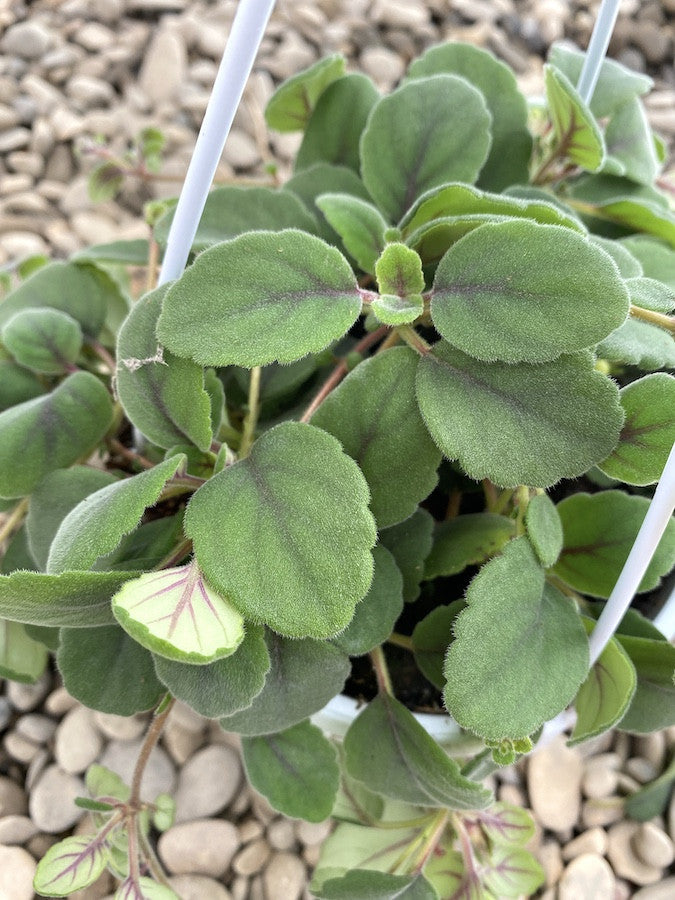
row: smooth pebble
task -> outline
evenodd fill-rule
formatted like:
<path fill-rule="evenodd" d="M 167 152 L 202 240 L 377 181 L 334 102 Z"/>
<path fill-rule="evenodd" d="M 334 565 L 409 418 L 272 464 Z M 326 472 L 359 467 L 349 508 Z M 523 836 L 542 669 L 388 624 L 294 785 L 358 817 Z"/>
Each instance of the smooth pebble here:
<path fill-rule="evenodd" d="M 633 849 L 632 840 L 639 827 L 637 823 L 630 821 L 622 821 L 612 826 L 608 833 L 608 857 L 616 875 L 641 886 L 656 883 L 661 879 L 662 868 L 648 865 L 641 861 Z"/>
<path fill-rule="evenodd" d="M 612 869 L 605 859 L 599 856 L 591 854 L 584 854 L 574 859 L 565 869 L 558 885 L 558 900 L 604 900 L 614 900 L 615 894 L 615 877 Z"/>
<path fill-rule="evenodd" d="M 32 789 L 29 801 L 29 813 L 31 818 L 41 831 L 51 834 L 57 834 L 71 828 L 84 813 L 74 803 L 75 797 L 88 795 L 83 781 L 69 773 L 65 772 L 55 764 L 46 768 Z"/>
<path fill-rule="evenodd" d="M 182 768 L 175 795 L 176 805 L 176 823 L 213 815 L 224 809 L 236 795 L 242 776 L 242 768 L 240 758 L 232 748 L 223 745 L 207 747 L 197 752 Z"/>
<path fill-rule="evenodd" d="M 263 873 L 263 883 L 266 900 L 298 900 L 302 893 L 307 877 L 305 867 L 301 861 L 296 855 L 286 852 L 279 852 L 273 854 Z"/>
<path fill-rule="evenodd" d="M 0 897 L 4 900 L 30 900 L 34 897 L 33 886 L 33 880 L 37 867 L 37 863 L 27 851 L 19 847 L 11 847 L 0 845 Z"/>
<path fill-rule="evenodd" d="M 57 728 L 54 752 L 57 761 L 64 771 L 75 774 L 83 772 L 97 759 L 101 751 L 103 743 L 100 735 L 94 724 L 92 712 L 84 707 L 79 706 L 68 712 Z"/>
<path fill-rule="evenodd" d="M 176 782 L 176 776 L 172 762 L 164 750 L 160 747 L 155 747 L 151 753 L 145 769 L 141 787 L 141 798 L 152 802 L 159 793 L 173 793 Z M 125 783 L 130 784 L 142 741 L 110 741 L 99 761 L 101 765 L 105 766 L 120 776 Z"/>
<path fill-rule="evenodd" d="M 673 842 L 663 830 L 651 822 L 644 822 L 638 828 L 631 840 L 632 847 L 639 859 L 647 865 L 659 868 L 666 868 L 671 865 L 675 857 Z"/>
<path fill-rule="evenodd" d="M 574 826 L 579 818 L 581 799 L 582 760 L 578 753 L 566 746 L 564 737 L 560 736 L 530 758 L 528 768 L 528 791 L 533 812 L 543 827 L 557 832 Z"/>
<path fill-rule="evenodd" d="M 161 859 L 172 874 L 198 874 L 216 877 L 222 876 L 227 870 L 234 855 L 239 847 L 239 839 L 236 827 L 232 823 L 217 819 L 202 819 L 175 825 L 161 835 L 158 844 L 158 848 Z"/>

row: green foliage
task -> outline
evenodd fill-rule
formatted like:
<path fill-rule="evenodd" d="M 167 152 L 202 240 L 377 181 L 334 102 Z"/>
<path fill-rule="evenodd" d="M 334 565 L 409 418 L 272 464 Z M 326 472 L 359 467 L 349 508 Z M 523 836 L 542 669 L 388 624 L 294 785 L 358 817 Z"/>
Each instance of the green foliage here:
<path fill-rule="evenodd" d="M 325 348 L 332 341 L 341 337 L 353 325 L 362 307 L 355 278 L 348 263 L 336 249 L 329 247 L 317 238 L 296 230 L 287 230 L 278 234 L 262 231 L 246 234 L 205 251 L 166 294 L 157 329 L 159 340 L 173 352 L 205 365 L 262 365 L 276 361 L 289 362 Z M 225 278 L 229 290 L 224 294 L 220 286 Z"/>
<path fill-rule="evenodd" d="M 397 222 L 424 192 L 438 185 L 455 180 L 471 183 L 475 181 L 486 159 L 491 143 L 490 125 L 491 117 L 482 94 L 464 79 L 453 75 L 435 75 L 405 84 L 378 102 L 372 111 L 361 141 L 361 174 L 365 185 L 380 209 L 390 221 Z"/>
<path fill-rule="evenodd" d="M 33 639 L 26 631 L 25 627 L 17 622 L 0 619 L 0 677 L 26 683 L 34 683 L 42 674 L 46 667 L 48 655 L 46 647 L 41 643 Z"/>
<path fill-rule="evenodd" d="M 35 398 L 44 393 L 44 386 L 35 374 L 19 365 L 14 360 L 0 358 L 0 412 L 24 402 Z"/>
<path fill-rule="evenodd" d="M 361 900 L 437 900 L 438 894 L 423 876 L 399 876 L 368 870 L 355 869 L 339 879 L 328 879 L 315 896 L 324 900 L 353 900 L 357 897 Z"/>
<path fill-rule="evenodd" d="M 55 309 L 46 308 L 41 310 L 27 309 L 18 312 L 5 323 L 1 333 L 2 341 L 19 364 L 38 373 L 53 375 L 71 370 L 80 353 L 83 337 L 79 323 L 68 314 Z"/>
<path fill-rule="evenodd" d="M 499 552 L 502 548 L 515 534 L 515 525 L 513 521 L 503 516 L 490 513 L 468 514 L 448 519 L 437 525 L 433 537 L 433 545 L 425 564 L 425 579 L 432 579 L 441 576 L 449 576 L 463 571 L 467 566 L 482 564 Z"/>
<path fill-rule="evenodd" d="M 448 650 L 444 670 L 446 684 L 444 698 L 449 711 L 463 727 L 489 740 L 518 739 L 532 734 L 545 722 L 567 706 L 586 677 L 588 668 L 588 646 L 584 628 L 571 601 L 546 582 L 544 574 L 527 539 L 519 538 L 506 545 L 502 555 L 486 564 L 472 582 L 466 594 L 467 609 L 458 616 L 454 630 L 455 638 Z"/>
<path fill-rule="evenodd" d="M 313 822 L 321 822 L 331 814 L 339 782 L 339 771 L 334 747 L 315 725 L 306 720 L 280 733 L 242 739 L 243 758 L 249 780 L 254 788 L 264 795 L 273 808 L 285 815 Z"/>
<path fill-rule="evenodd" d="M 339 236 L 346 250 L 354 259 L 362 270 L 371 274 L 375 274 L 375 265 L 385 246 L 385 232 L 388 225 L 377 208 L 359 197 L 346 194 L 326 193 L 316 197 L 316 204 L 332 228 Z"/>
<path fill-rule="evenodd" d="M 630 658 L 637 674 L 637 686 L 630 706 L 618 725 L 619 729 L 634 733 L 646 733 L 670 727 L 675 723 L 675 684 L 673 678 L 675 667 L 675 647 L 665 640 L 658 640 L 618 633 L 617 639 Z"/>
<path fill-rule="evenodd" d="M 670 369 L 675 368 L 675 342 L 669 334 L 659 327 L 637 319 L 629 318 L 624 324 L 598 345 L 597 350 L 600 357 L 615 363 L 632 365 L 644 371 L 651 371 L 662 368 Z"/>
<path fill-rule="evenodd" d="M 19 404 L 0 413 L 0 497 L 12 498 L 30 495 L 45 475 L 60 468 L 64 468 L 89 455 L 103 438 L 113 421 L 113 408 L 109 393 L 96 377 L 86 372 L 72 373 L 49 394 Z M 16 459 L 22 460 L 19 468 L 15 464 Z"/>
<path fill-rule="evenodd" d="M 538 494 L 531 498 L 526 508 L 525 520 L 527 535 L 535 550 L 541 564 L 546 568 L 553 566 L 557 560 L 563 547 L 563 535 L 562 524 L 557 510 L 554 504 L 546 494 Z"/>
<path fill-rule="evenodd" d="M 453 626 L 458 613 L 466 607 L 464 600 L 457 600 L 446 606 L 438 606 L 416 625 L 412 635 L 412 643 L 415 660 L 420 670 L 429 681 L 441 691 L 445 684 L 445 678 L 443 673 L 444 661 L 447 649 L 453 638 Z"/>
<path fill-rule="evenodd" d="M 375 264 L 375 270 L 380 294 L 372 302 L 371 307 L 380 321 L 389 325 L 403 324 L 415 321 L 423 312 L 424 305 L 421 293 L 424 289 L 424 278 L 422 270 L 422 261 L 417 253 L 402 243 L 395 242 L 387 244 Z"/>
<path fill-rule="evenodd" d="M 605 160 L 606 152 L 603 137 L 595 118 L 565 74 L 548 64 L 544 70 L 546 94 L 553 124 L 556 143 L 556 155 L 564 155 L 577 165 L 589 172 L 595 172 L 601 169 Z"/>
<path fill-rule="evenodd" d="M 85 836 L 68 837 L 51 847 L 39 863 L 34 882 L 35 889 L 42 895 L 50 897 L 68 897 L 74 892 L 84 889 L 98 879 L 106 866 L 107 856 L 105 844 Z"/>
<path fill-rule="evenodd" d="M 266 121 L 270 128 L 283 132 L 304 130 L 321 95 L 328 86 L 344 74 L 346 60 L 339 54 L 335 54 L 322 59 L 309 68 L 285 81 L 275 92 L 268 102 L 265 112 Z"/>
<path fill-rule="evenodd" d="M 379 535 L 380 544 L 391 552 L 403 578 L 403 598 L 406 603 L 414 601 L 419 595 L 421 582 L 424 575 L 424 562 L 432 547 L 433 517 L 424 509 L 418 508 L 411 516 L 395 526 L 382 530 Z"/>

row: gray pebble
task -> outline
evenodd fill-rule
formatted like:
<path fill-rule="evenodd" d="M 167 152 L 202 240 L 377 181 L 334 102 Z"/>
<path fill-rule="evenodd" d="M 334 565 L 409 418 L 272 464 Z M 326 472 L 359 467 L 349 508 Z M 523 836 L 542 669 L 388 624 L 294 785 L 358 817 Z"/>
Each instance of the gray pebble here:
<path fill-rule="evenodd" d="M 232 894 L 219 882 L 206 876 L 198 875 L 177 875 L 169 879 L 170 884 L 182 900 L 233 900 Z"/>
<path fill-rule="evenodd" d="M 39 833 L 39 829 L 28 816 L 18 815 L 9 815 L 0 818 L 0 845 L 22 845 Z"/>
<path fill-rule="evenodd" d="M 644 822 L 638 827 L 631 840 L 631 846 L 641 861 L 647 865 L 657 868 L 666 868 L 670 866 L 675 857 L 673 842 L 663 830 L 651 822 Z"/>
<path fill-rule="evenodd" d="M 232 862 L 232 869 L 238 875 L 243 875 L 249 877 L 261 871 L 269 859 L 271 851 L 268 842 L 262 838 L 250 843 L 239 852 Z"/>
<path fill-rule="evenodd" d="M 273 854 L 265 868 L 263 875 L 264 892 L 266 900 L 299 900 L 307 879 L 305 867 L 297 855 L 286 852 L 279 852 Z"/>
<path fill-rule="evenodd" d="M 558 900 L 584 900 L 584 898 L 593 898 L 593 900 L 615 900 L 615 877 L 611 867 L 602 857 L 591 854 L 582 854 L 569 863 L 562 875 L 558 887 Z"/>
<path fill-rule="evenodd" d="M 29 714 L 21 717 L 16 724 L 16 731 L 24 737 L 38 744 L 46 744 L 53 736 L 56 729 L 56 724 L 50 717 L 39 714 Z"/>
<path fill-rule="evenodd" d="M 196 753 L 184 766 L 180 773 L 178 785 L 175 796 L 177 808 L 176 823 L 213 815 L 226 808 L 235 796 L 242 778 L 242 767 L 239 757 L 232 748 L 222 745 L 208 747 Z"/>
<path fill-rule="evenodd" d="M 0 896 L 9 900 L 33 900 L 33 880 L 37 867 L 37 863 L 27 851 L 19 847 L 6 847 L 0 845 Z"/>
<path fill-rule="evenodd" d="M 29 129 L 22 127 L 15 127 L 0 133 L 0 153 L 5 153 L 27 147 L 30 141 L 30 133 Z"/>
<path fill-rule="evenodd" d="M 15 760 L 25 765 L 29 764 L 34 757 L 39 751 L 40 747 L 20 734 L 16 730 L 12 730 L 5 735 L 3 742 L 4 747 L 8 754 Z"/>
<path fill-rule="evenodd" d="M 287 819 L 279 819 L 274 821 L 268 826 L 266 834 L 268 842 L 274 850 L 283 851 L 288 851 L 295 847 L 296 839 L 293 823 Z"/>
<path fill-rule="evenodd" d="M 137 739 L 143 734 L 147 726 L 147 716 L 139 715 L 127 717 L 104 713 L 97 711 L 93 713 L 94 722 L 101 733 L 106 737 L 110 739 L 124 741 Z"/>
<path fill-rule="evenodd" d="M 147 50 L 139 76 L 138 84 L 145 95 L 155 104 L 175 98 L 179 88 L 185 81 L 187 66 L 187 51 L 181 33 L 176 29 L 163 28 L 157 31 Z"/>
<path fill-rule="evenodd" d="M 532 808 L 536 817 L 544 827 L 554 831 L 561 831 L 575 825 L 579 817 L 581 798 L 582 759 L 576 752 L 565 745 L 564 737 L 559 737 L 541 750 L 531 756 L 528 766 L 528 791 Z"/>
<path fill-rule="evenodd" d="M 0 45 L 4 52 L 30 60 L 38 59 L 46 53 L 49 48 L 53 45 L 55 38 L 51 30 L 39 21 L 28 20 L 16 24 L 8 29 Z"/>
<path fill-rule="evenodd" d="M 637 781 L 641 784 L 645 784 L 650 781 L 656 778 L 658 774 L 658 769 L 653 763 L 646 759 L 639 757 L 633 757 L 626 762 L 625 767 L 625 771 Z"/>
<path fill-rule="evenodd" d="M 611 827 L 608 833 L 608 857 L 614 871 L 618 876 L 642 886 L 658 882 L 661 878 L 662 868 L 646 864 L 637 856 L 633 848 L 633 839 L 637 832 L 639 827 L 637 823 L 630 821 L 621 821 Z"/>
<path fill-rule="evenodd" d="M 164 750 L 160 747 L 155 747 L 151 753 L 145 769 L 141 789 L 141 795 L 144 800 L 152 801 L 160 793 L 173 793 L 175 786 L 176 778 L 173 764 Z M 138 740 L 133 742 L 121 741 L 111 741 L 106 748 L 99 762 L 120 776 L 126 783 L 130 784 L 142 742 Z"/>
<path fill-rule="evenodd" d="M 234 855 L 239 847 L 239 839 L 236 827 L 232 823 L 219 819 L 200 819 L 175 825 L 161 835 L 158 844 L 159 854 L 164 864 L 172 874 L 198 874 L 219 877 L 226 872 Z"/>
<path fill-rule="evenodd" d="M 75 797 L 87 795 L 85 786 L 81 779 L 63 771 L 55 764 L 45 770 L 33 788 L 29 801 L 29 813 L 32 820 L 40 830 L 49 834 L 58 834 L 72 827 L 82 815 L 82 810 L 74 804 Z"/>
<path fill-rule="evenodd" d="M 603 828 L 596 827 L 583 832 L 563 847 L 562 852 L 562 856 L 565 861 L 569 861 L 578 856 L 589 853 L 598 856 L 604 856 L 607 850 L 607 835 Z"/>
<path fill-rule="evenodd" d="M 657 884 L 642 888 L 632 895 L 632 900 L 672 900 L 672 897 L 675 896 L 675 876 L 665 879 Z"/>
<path fill-rule="evenodd" d="M 67 713 L 57 729 L 54 751 L 56 759 L 63 770 L 74 774 L 84 772 L 98 757 L 101 751 L 103 743 L 100 734 L 94 725 L 92 712 L 84 707 L 76 707 Z"/>

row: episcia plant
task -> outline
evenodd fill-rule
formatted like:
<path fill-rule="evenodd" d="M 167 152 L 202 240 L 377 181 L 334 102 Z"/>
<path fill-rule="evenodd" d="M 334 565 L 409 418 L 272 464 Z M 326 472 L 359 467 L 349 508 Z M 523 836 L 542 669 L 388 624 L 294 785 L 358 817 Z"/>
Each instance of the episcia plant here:
<path fill-rule="evenodd" d="M 0 305 L 0 496 L 4 507 L 0 663 L 4 676 L 29 681 L 39 677 L 51 652 L 68 692 L 91 708 L 121 715 L 155 709 L 130 787 L 97 765 L 86 776 L 95 836 L 68 838 L 51 848 L 37 869 L 36 891 L 63 897 L 91 883 L 107 865 L 121 881 L 117 898 L 174 897 L 153 849 L 155 832 L 171 825 L 173 801 L 142 795 L 143 767 L 176 697 L 241 737 L 249 781 L 280 812 L 311 821 L 339 820 L 324 847 L 311 889 L 317 898 L 484 898 L 530 895 L 544 880 L 526 845 L 533 828 L 526 812 L 496 803 L 481 778 L 530 749 L 544 723 L 573 703 L 578 713 L 571 744 L 615 727 L 643 734 L 675 723 L 675 649 L 637 608 L 629 611 L 595 665 L 589 663 L 588 636 L 630 550 L 675 436 L 674 326 L 675 221 L 662 172 L 664 145 L 648 126 L 640 98 L 650 79 L 607 61 L 589 107 L 575 91 L 583 54 L 557 45 L 546 68 L 546 99 L 529 108 L 508 68 L 482 49 L 447 43 L 413 61 L 401 86 L 383 97 L 364 74 L 346 74 L 343 57 L 331 56 L 280 86 L 266 109 L 271 129 L 303 132 L 293 175 L 281 188 L 223 186 L 210 194 L 184 275 L 131 301 L 131 271 L 165 247 L 174 210 L 169 206 L 148 241 L 88 247 L 66 262 L 28 261 Z M 364 707 L 338 745 L 310 721 L 348 682 Z M 448 711 L 464 734 L 450 755 L 427 734 L 402 699 L 412 693 L 419 705 Z M 675 563 L 675 527 L 670 523 L 639 588 L 650 592 Z"/>

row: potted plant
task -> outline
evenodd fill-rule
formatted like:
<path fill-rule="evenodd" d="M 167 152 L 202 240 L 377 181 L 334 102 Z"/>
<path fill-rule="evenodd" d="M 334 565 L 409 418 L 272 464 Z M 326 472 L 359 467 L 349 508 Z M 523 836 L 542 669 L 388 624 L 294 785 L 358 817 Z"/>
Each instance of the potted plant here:
<path fill-rule="evenodd" d="M 316 822 L 332 815 L 341 822 L 327 842 L 311 889 L 319 898 L 513 896 L 532 893 L 543 879 L 537 863 L 523 847 L 533 828 L 525 812 L 496 804 L 480 778 L 529 750 L 544 722 L 575 703 L 574 744 L 615 726 L 642 733 L 674 723 L 674 649 L 638 610 L 630 610 L 595 666 L 590 664 L 588 635 L 626 559 L 673 441 L 675 398 L 673 324 L 675 221 L 659 179 L 664 146 L 648 127 L 640 101 L 650 80 L 607 61 L 589 107 L 574 89 L 583 55 L 557 45 L 546 68 L 546 100 L 529 108 L 508 68 L 482 49 L 447 43 L 414 60 L 402 85 L 384 98 L 363 74 L 346 74 L 341 56 L 325 59 L 281 86 L 266 109 L 270 128 L 304 131 L 293 177 L 280 188 L 228 186 L 211 193 L 183 276 L 129 303 L 127 271 L 166 243 L 173 209 L 158 219 L 150 245 L 120 243 L 89 248 L 67 261 L 36 265 L 1 302 L 0 495 L 6 512 L 0 610 L 5 619 L 3 674 L 26 681 L 38 677 L 51 650 L 69 693 L 93 708 L 124 715 L 156 708 L 131 786 L 95 765 L 87 779 L 97 836 L 68 838 L 50 849 L 38 868 L 36 890 L 61 897 L 92 882 L 107 864 L 121 880 L 118 897 L 173 897 L 153 853 L 150 830 L 171 824 L 172 799 L 140 802 L 142 769 L 175 697 L 240 735 L 249 780 L 279 811 Z M 310 721 L 346 684 L 364 707 L 337 746 Z M 438 746 L 399 698 L 450 715 L 470 741 L 457 743 L 458 762 Z M 675 528 L 670 523 L 640 587 L 652 590 L 675 563 Z"/>

